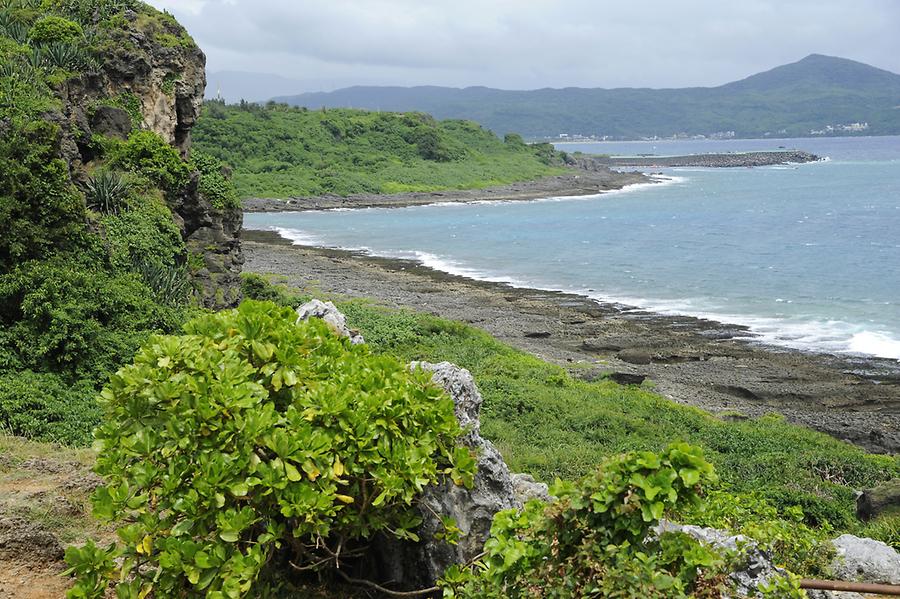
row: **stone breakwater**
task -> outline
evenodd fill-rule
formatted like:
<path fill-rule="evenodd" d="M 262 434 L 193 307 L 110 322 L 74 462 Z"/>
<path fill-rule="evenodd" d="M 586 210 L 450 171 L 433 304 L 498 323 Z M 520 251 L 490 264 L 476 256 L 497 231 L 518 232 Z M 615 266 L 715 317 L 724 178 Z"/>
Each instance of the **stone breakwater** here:
<path fill-rule="evenodd" d="M 740 167 L 753 167 L 805 163 L 820 161 L 820 157 L 805 151 L 791 150 L 789 151 L 774 151 L 739 153 L 702 154 L 679 156 L 648 156 L 626 157 L 597 157 L 593 159 L 600 163 L 613 167 L 712 167 L 717 168 Z"/>

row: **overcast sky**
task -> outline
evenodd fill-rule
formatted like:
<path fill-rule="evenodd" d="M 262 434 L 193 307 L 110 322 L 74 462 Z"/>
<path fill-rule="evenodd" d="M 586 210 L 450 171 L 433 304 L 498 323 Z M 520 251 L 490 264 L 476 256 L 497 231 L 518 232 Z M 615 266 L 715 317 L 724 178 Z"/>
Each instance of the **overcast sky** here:
<path fill-rule="evenodd" d="M 589 87 L 670 87 L 719 85 L 815 53 L 846 57 L 900 73 L 900 0 L 555 0 L 149 0 L 176 15 L 208 55 L 208 71 L 234 70 L 276 74 L 310 82 L 314 87 L 333 88 L 355 84 L 485 86 L 515 89 L 574 86 Z"/>

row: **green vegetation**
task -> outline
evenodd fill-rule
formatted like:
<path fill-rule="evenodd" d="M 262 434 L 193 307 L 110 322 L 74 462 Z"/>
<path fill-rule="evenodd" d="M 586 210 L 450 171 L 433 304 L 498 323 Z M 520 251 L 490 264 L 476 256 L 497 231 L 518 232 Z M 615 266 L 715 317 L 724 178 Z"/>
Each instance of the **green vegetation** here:
<path fill-rule="evenodd" d="M 483 395 L 482 433 L 498 447 L 513 471 L 527 472 L 542 480 L 577 480 L 609 456 L 631 451 L 661 451 L 671 442 L 686 442 L 699 447 L 718 472 L 723 490 L 743 495 L 733 514 L 722 513 L 717 516 L 723 524 L 744 520 L 757 511 L 763 521 L 769 520 L 760 502 L 770 504 L 780 516 L 794 522 L 801 511 L 801 519 L 812 527 L 827 524 L 838 530 L 851 530 L 859 525 L 855 517 L 855 491 L 900 476 L 900 457 L 873 455 L 820 433 L 792 425 L 775 415 L 730 423 L 695 408 L 679 405 L 640 387 L 619 385 L 611 381 L 585 382 L 570 375 L 566 370 L 509 347 L 484 332 L 464 324 L 414 312 L 387 310 L 359 300 L 337 302 L 353 328 L 360 330 L 374 351 L 394 355 L 404 360 L 451 361 L 471 371 Z M 244 293 L 248 297 L 261 296 L 290 306 L 307 299 L 282 286 L 268 286 L 258 275 L 245 275 Z"/>
<path fill-rule="evenodd" d="M 135 26 L 185 35 L 171 16 L 133 0 L 6 0 L 0 4 L 0 221 L 5 227 L 0 250 L 0 431 L 65 444 L 87 444 L 100 415 L 94 395 L 113 372 L 128 361 L 152 333 L 174 332 L 193 312 L 185 243 L 167 201 L 182 193 L 195 169 L 156 134 L 138 129 L 125 141 L 98 137 L 90 140 L 63 116 L 59 84 L 101 69 L 105 51 Z M 213 204 L 234 205 L 234 192 L 221 172 L 204 185 L 207 175 L 201 172 L 201 184 Z M 96 105 L 109 105 L 127 109 L 135 127 L 141 124 L 139 97 L 127 92 L 96 100 Z M 69 163 L 74 142 L 91 146 L 88 164 Z M 124 9 L 135 10 L 137 26 L 124 19 Z"/>
<path fill-rule="evenodd" d="M 568 598 L 593 596 L 632 599 L 704 597 L 719 598 L 726 589 L 722 557 L 685 533 L 650 534 L 666 512 L 677 512 L 685 506 L 700 504 L 702 488 L 716 479 L 712 467 L 697 448 L 677 443 L 660 453 L 638 452 L 610 458 L 578 486 L 559 482 L 551 491 L 559 500 L 548 505 L 540 501 L 529 502 L 524 509 L 499 512 L 494 518 L 490 537 L 486 543 L 483 565 L 474 572 L 449 571 L 444 581 L 454 589 L 449 596 L 502 599 L 524 597 Z"/>
<path fill-rule="evenodd" d="M 518 91 L 474 87 L 466 88 L 418 87 L 412 88 L 359 86 L 335 91 L 277 98 L 275 100 L 297 106 L 337 108 L 346 107 L 386 110 L 420 110 L 441 119 L 471 119 L 499 133 L 514 131 L 532 138 L 556 138 L 558 134 L 605 135 L 631 139 L 647 136 L 668 136 L 681 133 L 706 135 L 733 130 L 738 137 L 782 137 L 809 136 L 811 130 L 823 130 L 826 126 L 868 122 L 867 135 L 900 134 L 900 112 L 896 108 L 900 90 L 900 75 L 849 60 L 812 54 L 800 61 L 715 88 L 649 89 L 630 88 L 610 89 L 567 88 Z"/>
<path fill-rule="evenodd" d="M 861 529 L 860 535 L 882 541 L 900 552 L 900 515 L 887 515 L 874 520 Z"/>
<path fill-rule="evenodd" d="M 71 597 L 103 597 L 109 578 L 118 582 L 118 596 L 184 596 L 190 592 L 213 598 L 259 596 L 288 583 L 290 567 L 313 572 L 339 566 L 359 555 L 361 545 L 380 532 L 412 540 L 420 520 L 410 506 L 423 487 L 446 474 L 457 484 L 471 484 L 476 464 L 467 448 L 454 444 L 461 431 L 454 414 L 452 401 L 430 382 L 429 374 L 409 371 L 403 361 L 374 354 L 334 334 L 321 319 L 298 324 L 293 310 L 250 300 L 235 310 L 202 317 L 185 325 L 185 336 L 152 337 L 130 365 L 114 375 L 101 395 L 105 419 L 95 434 L 99 453 L 96 470 L 109 481 L 93 495 L 96 515 L 128 523 L 118 529 L 122 549 L 101 550 L 92 544 L 67 550 L 67 560 L 79 577 Z M 125 557 L 119 572 L 112 562 L 117 556 Z"/>
<path fill-rule="evenodd" d="M 30 41 L 37 44 L 43 44 L 56 42 L 63 43 L 73 43 L 78 41 L 84 34 L 82 27 L 78 23 L 53 15 L 48 15 L 37 20 L 29 31 L 28 36 Z"/>
<path fill-rule="evenodd" d="M 355 193 L 388 193 L 479 188 L 561 173 L 562 157 L 548 145 L 529 146 L 514 138 L 503 141 L 474 123 L 465 121 L 438 121 L 419 113 L 385 113 L 344 110 L 311 111 L 272 104 L 264 106 L 243 103 L 239 106 L 227 106 L 219 102 L 207 102 L 204 115 L 194 131 L 194 146 L 204 153 L 220 160 L 234 169 L 234 182 L 241 197 L 279 197 L 333 194 L 344 196 Z"/>

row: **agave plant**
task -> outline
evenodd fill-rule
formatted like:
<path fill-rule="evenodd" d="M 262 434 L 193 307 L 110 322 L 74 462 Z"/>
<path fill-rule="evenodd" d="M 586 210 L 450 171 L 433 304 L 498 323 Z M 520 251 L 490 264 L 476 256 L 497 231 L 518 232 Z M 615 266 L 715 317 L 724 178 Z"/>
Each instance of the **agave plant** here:
<path fill-rule="evenodd" d="M 27 62 L 20 60 L 0 63 L 0 78 L 15 78 L 27 82 L 33 82 L 35 79 L 35 69 Z"/>
<path fill-rule="evenodd" d="M 144 283 L 154 294 L 160 303 L 171 306 L 180 306 L 187 303 L 192 292 L 192 288 L 186 268 L 182 266 L 173 267 L 153 262 L 141 262 L 135 265 L 135 269 L 141 277 Z"/>
<path fill-rule="evenodd" d="M 27 42 L 28 32 L 28 28 L 21 22 L 16 19 L 13 14 L 7 11 L 2 11 L 0 14 L 0 35 L 10 38 L 21 44 Z"/>
<path fill-rule="evenodd" d="M 87 206 L 92 209 L 104 214 L 118 214 L 128 208 L 128 198 L 130 190 L 130 183 L 120 174 L 113 171 L 102 171 L 89 179 L 86 197 Z"/>
<path fill-rule="evenodd" d="M 73 71 L 96 71 L 98 66 L 96 59 L 84 48 L 75 44 L 57 42 L 44 45 L 35 51 L 41 54 L 44 68 L 58 68 Z"/>

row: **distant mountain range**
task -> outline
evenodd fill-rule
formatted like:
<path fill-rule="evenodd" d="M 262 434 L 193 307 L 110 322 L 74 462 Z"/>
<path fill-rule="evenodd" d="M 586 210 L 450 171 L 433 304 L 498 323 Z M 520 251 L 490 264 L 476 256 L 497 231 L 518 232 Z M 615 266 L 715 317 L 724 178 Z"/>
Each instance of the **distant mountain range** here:
<path fill-rule="evenodd" d="M 499 134 L 514 131 L 531 138 L 558 138 L 561 134 L 632 139 L 653 136 L 665 137 L 678 134 L 747 137 L 775 137 L 848 134 L 900 134 L 900 75 L 847 59 L 813 54 L 799 61 L 717 87 L 670 89 L 633 88 L 601 89 L 574 88 L 515 91 L 482 87 L 454 88 L 430 86 L 410 87 L 357 86 L 326 92 L 274 97 L 279 102 L 308 107 L 349 107 L 389 111 L 423 111 L 440 119 L 457 118 L 474 120 Z"/>

